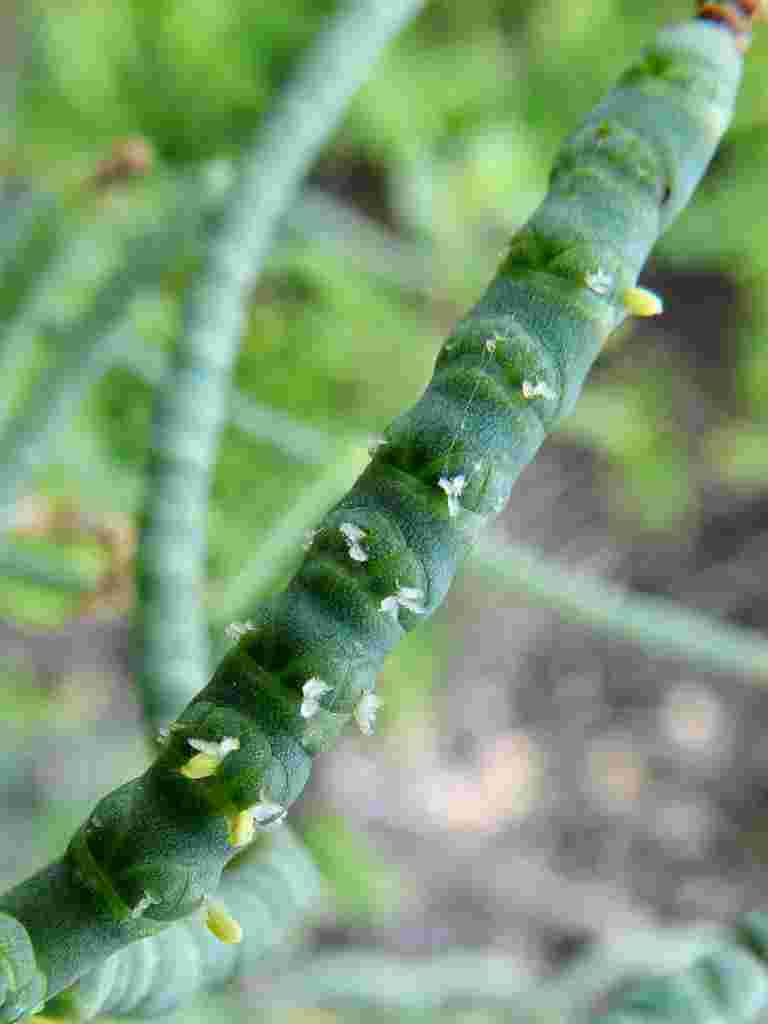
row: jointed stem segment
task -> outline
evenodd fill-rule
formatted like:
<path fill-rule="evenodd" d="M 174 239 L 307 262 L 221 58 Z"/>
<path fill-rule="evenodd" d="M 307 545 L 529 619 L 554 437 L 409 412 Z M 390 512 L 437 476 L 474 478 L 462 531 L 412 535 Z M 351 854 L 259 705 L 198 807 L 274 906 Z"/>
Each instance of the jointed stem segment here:
<path fill-rule="evenodd" d="M 643 58 L 564 144 L 554 165 L 548 196 L 514 240 L 497 276 L 477 306 L 459 323 L 439 355 L 432 380 L 419 402 L 391 425 L 366 471 L 316 531 L 303 563 L 288 587 L 257 612 L 250 627 L 173 726 L 158 758 L 145 774 L 104 798 L 78 832 L 63 859 L 4 896 L 0 941 L 16 928 L 36 953 L 51 996 L 127 942 L 157 933 L 208 902 L 231 855 L 258 829 L 277 825 L 306 784 L 314 755 L 330 746 L 351 716 L 369 733 L 378 705 L 372 691 L 383 660 L 399 639 L 440 606 L 458 566 L 481 530 L 504 507 L 513 483 L 559 418 L 571 408 L 606 337 L 628 314 L 658 312 L 655 298 L 637 288 L 637 277 L 657 237 L 688 201 L 730 119 L 741 72 L 741 25 L 752 18 L 751 4 L 702 7 L 699 19 L 663 31 Z M 41 998 L 33 962 L 12 984 L 0 1020 L 12 1020 Z"/>

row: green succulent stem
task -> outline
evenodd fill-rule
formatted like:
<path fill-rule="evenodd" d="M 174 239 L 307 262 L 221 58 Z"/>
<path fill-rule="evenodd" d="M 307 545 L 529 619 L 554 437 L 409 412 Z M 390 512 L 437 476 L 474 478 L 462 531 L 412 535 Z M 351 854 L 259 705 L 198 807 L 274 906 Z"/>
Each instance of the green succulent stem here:
<path fill-rule="evenodd" d="M 106 1013 L 111 1017 L 148 1017 L 173 1010 L 189 1001 L 200 991 L 219 987 L 235 974 L 252 968 L 257 961 L 279 950 L 307 915 L 316 912 L 325 902 L 324 883 L 309 853 L 288 828 L 270 835 L 264 835 L 226 869 L 214 906 L 217 915 L 227 917 L 227 907 L 237 908 L 237 924 L 242 925 L 243 937 L 223 942 L 206 922 L 206 914 L 194 915 L 144 939 L 122 948 L 48 1003 L 45 1010 L 46 1018 L 85 1021 Z"/>
<path fill-rule="evenodd" d="M 768 1008 L 768 913 L 755 911 L 742 916 L 719 948 L 696 959 L 693 964 L 681 971 L 648 978 L 638 982 L 622 994 L 608 1011 L 593 1018 L 593 1024 L 640 1024 L 652 1020 L 657 1024 L 697 1024 L 717 1020 L 741 1024 L 751 1024 L 761 1019 Z"/>
<path fill-rule="evenodd" d="M 485 296 L 457 326 L 439 354 L 433 377 L 421 399 L 390 426 L 369 465 L 349 492 L 322 521 L 303 562 L 287 588 L 267 602 L 203 689 L 174 722 L 160 754 L 144 775 L 103 798 L 60 860 L 0 899 L 10 930 L 23 925 L 50 997 L 121 946 L 157 932 L 201 907 L 218 885 L 222 870 L 253 829 L 276 826 L 306 785 L 315 754 L 328 748 L 352 715 L 368 733 L 377 707 L 372 692 L 382 661 L 399 640 L 441 604 L 459 564 L 485 526 L 502 510 L 516 478 L 562 415 L 568 412 L 607 336 L 632 312 L 654 312 L 657 302 L 636 288 L 637 277 L 658 235 L 687 203 L 730 119 L 740 77 L 743 53 L 728 23 L 699 19 L 666 29 L 561 149 L 552 172 L 549 194 L 517 236 Z M 21 995 L 29 977 L 18 971 L 0 1020 L 12 1020 L 33 1008 Z M 203 771 L 198 751 L 210 759 Z"/>
<path fill-rule="evenodd" d="M 259 276 L 280 223 L 312 161 L 388 42 L 419 8 L 423 0 L 390 0 L 386 5 L 370 0 L 350 0 L 321 35 L 282 94 L 242 163 L 237 181 L 220 222 L 210 234 L 204 265 L 184 304 L 182 337 L 174 353 L 168 385 L 157 402 L 148 472 L 150 486 L 143 517 L 137 573 L 142 649 L 139 684 L 146 719 L 159 723 L 169 720 L 204 683 L 210 662 L 205 616 L 200 592 L 204 581 L 208 495 L 218 442 L 224 423 L 230 377 L 247 314 L 247 297 Z"/>

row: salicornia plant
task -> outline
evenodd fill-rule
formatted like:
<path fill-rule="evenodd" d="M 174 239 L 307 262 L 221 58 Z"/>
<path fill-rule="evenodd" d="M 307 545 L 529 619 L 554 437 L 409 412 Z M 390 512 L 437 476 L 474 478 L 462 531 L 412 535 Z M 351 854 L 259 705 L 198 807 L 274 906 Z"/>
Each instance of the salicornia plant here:
<path fill-rule="evenodd" d="M 30 1013 L 125 946 L 143 939 L 155 944 L 170 925 L 206 908 L 213 930 L 226 939 L 237 937 L 238 926 L 210 909 L 225 866 L 263 831 L 279 827 L 307 782 L 315 755 L 329 748 L 351 718 L 370 735 L 380 702 L 373 688 L 387 652 L 440 605 L 462 560 L 480 533 L 505 505 L 515 479 L 559 419 L 571 409 L 605 338 L 630 315 L 654 315 L 662 306 L 656 296 L 636 284 L 655 240 L 687 203 L 731 118 L 755 2 L 701 3 L 695 20 L 666 29 L 560 149 L 552 171 L 548 195 L 513 241 L 490 288 L 442 346 L 430 384 L 416 405 L 393 422 L 373 448 L 371 462 L 347 495 L 320 521 L 299 571 L 285 588 L 254 613 L 207 685 L 170 724 L 161 753 L 145 773 L 103 798 L 77 832 L 63 857 L 10 891 L 0 901 L 0 1020 L 11 1021 Z M 211 324 L 233 336 L 240 328 L 248 274 L 232 266 L 249 254 L 239 246 L 225 251 L 188 322 L 188 331 L 205 335 Z M 754 930 L 737 933 L 762 957 Z M 627 1006 L 636 1017 L 652 1004 L 639 998 Z M 730 961 L 712 975 L 722 990 Z M 758 997 L 737 1007 L 743 1020 Z"/>
<path fill-rule="evenodd" d="M 87 1020 L 99 1015 L 146 1017 L 168 1012 L 189 1001 L 199 991 L 219 986 L 237 971 L 246 972 L 271 953 L 277 951 L 294 930 L 324 903 L 324 888 L 318 870 L 303 845 L 285 828 L 271 835 L 263 835 L 228 866 L 215 900 L 208 903 L 203 914 L 195 914 L 147 939 L 124 948 L 55 997 L 46 1008 L 46 1017 Z M 237 907 L 239 923 L 235 921 L 227 907 Z"/>

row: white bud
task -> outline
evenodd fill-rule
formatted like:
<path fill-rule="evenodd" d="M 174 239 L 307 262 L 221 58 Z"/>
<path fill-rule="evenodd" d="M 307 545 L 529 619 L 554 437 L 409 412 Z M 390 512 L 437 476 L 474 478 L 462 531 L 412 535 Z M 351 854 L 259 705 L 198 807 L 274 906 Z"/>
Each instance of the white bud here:
<path fill-rule="evenodd" d="M 372 735 L 375 722 L 376 715 L 383 702 L 380 698 L 371 692 L 367 692 L 360 699 L 355 708 L 354 715 L 357 723 L 361 731 L 364 735 Z"/>
<path fill-rule="evenodd" d="M 220 741 L 211 741 L 195 738 L 188 738 L 189 745 L 199 752 L 194 755 L 180 768 L 180 772 L 188 779 L 195 781 L 209 778 L 215 774 L 224 758 L 230 753 L 240 748 L 240 740 L 234 737 L 225 737 Z"/>
<path fill-rule="evenodd" d="M 234 847 L 241 847 L 253 841 L 255 830 L 270 831 L 280 826 L 285 820 L 287 816 L 287 809 L 271 799 L 263 787 L 260 793 L 260 802 L 242 811 L 238 812 L 229 819 L 229 842 Z"/>
<path fill-rule="evenodd" d="M 247 633 L 255 629 L 254 623 L 248 621 L 243 622 L 235 622 L 231 623 L 225 627 L 225 634 L 230 641 L 237 642 Z"/>
<path fill-rule="evenodd" d="M 424 614 L 425 609 L 423 604 L 425 595 L 421 589 L 416 587 L 399 587 L 396 595 L 398 603 L 409 610 L 417 614 Z"/>
<path fill-rule="evenodd" d="M 587 273 L 584 279 L 587 286 L 590 290 L 599 295 L 607 295 L 611 290 L 614 284 L 614 278 L 611 273 L 602 268 L 598 268 L 596 271 Z"/>
<path fill-rule="evenodd" d="M 150 906 L 160 903 L 162 901 L 155 897 L 150 893 L 145 891 L 137 904 L 130 910 L 130 917 L 136 919 L 142 916 Z"/>
<path fill-rule="evenodd" d="M 380 604 L 381 610 L 397 619 L 399 608 L 402 607 L 416 614 L 424 614 L 426 610 L 424 604 L 425 593 L 419 588 L 413 587 L 398 587 L 396 593 L 383 599 Z"/>
<path fill-rule="evenodd" d="M 522 393 L 524 398 L 528 400 L 536 398 L 544 398 L 548 400 L 554 400 L 557 396 L 551 387 L 544 381 L 533 382 L 525 379 L 522 384 Z"/>
<path fill-rule="evenodd" d="M 344 522 L 339 528 L 347 542 L 350 556 L 353 560 L 360 562 L 364 562 L 368 560 L 369 556 L 367 552 L 360 542 L 368 535 L 360 528 L 349 522 Z"/>
<path fill-rule="evenodd" d="M 308 719 L 315 715 L 320 708 L 319 699 L 324 695 L 332 691 L 332 687 L 321 680 L 317 677 L 312 677 L 302 687 L 303 700 L 300 709 L 300 713 L 302 717 Z"/>
<path fill-rule="evenodd" d="M 448 501 L 449 516 L 452 518 L 458 516 L 460 509 L 459 499 L 463 492 L 466 486 L 466 478 L 462 473 L 452 478 L 442 477 L 438 480 L 438 485 L 446 494 Z"/>
<path fill-rule="evenodd" d="M 251 815 L 255 828 L 264 831 L 269 831 L 278 827 L 284 822 L 287 816 L 287 809 L 280 804 L 263 799 L 260 803 L 252 806 L 248 810 Z"/>
<path fill-rule="evenodd" d="M 240 740 L 235 737 L 224 737 L 219 741 L 210 741 L 191 737 L 187 739 L 188 744 L 194 749 L 209 756 L 214 758 L 220 762 L 230 753 L 240 749 Z"/>

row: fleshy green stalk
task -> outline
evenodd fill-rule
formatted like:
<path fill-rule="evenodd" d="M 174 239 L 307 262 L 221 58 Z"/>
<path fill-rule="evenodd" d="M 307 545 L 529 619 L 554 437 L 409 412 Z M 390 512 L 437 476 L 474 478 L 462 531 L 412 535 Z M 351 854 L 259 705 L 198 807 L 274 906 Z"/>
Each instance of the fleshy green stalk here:
<path fill-rule="evenodd" d="M 286 573 L 286 567 L 306 540 L 308 524 L 315 523 L 344 489 L 344 478 L 351 481 L 366 464 L 365 447 L 353 445 L 343 448 L 339 445 L 339 458 L 310 484 L 285 512 L 253 557 L 246 561 L 239 572 L 222 586 L 215 596 L 210 615 L 213 627 L 222 631 L 264 595 L 270 584 L 281 571 Z"/>
<path fill-rule="evenodd" d="M 105 961 L 51 1001 L 44 1012 L 47 1018 L 86 1021 L 105 1013 L 112 1017 L 147 1017 L 169 1012 L 191 1000 L 201 990 L 219 987 L 236 973 L 251 970 L 257 961 L 277 951 L 296 928 L 321 907 L 325 899 L 323 881 L 309 853 L 287 828 L 273 835 L 263 837 L 226 869 L 216 899 L 200 912 L 154 936 L 128 946 Z M 237 920 L 230 916 L 227 907 L 236 907 Z"/>
<path fill-rule="evenodd" d="M 591 1006 L 604 1002 L 611 991 L 622 992 L 609 1013 L 595 1020 L 594 1024 L 740 1024 L 752 1024 L 768 1007 L 768 971 L 764 960 L 768 949 L 768 916 L 754 913 L 745 915 L 733 929 L 712 926 L 683 929 L 651 929 L 615 938 L 612 942 L 585 953 L 547 982 L 531 983 L 513 960 L 485 952 L 459 951 L 421 961 L 412 959 L 404 962 L 376 952 L 344 951 L 288 966 L 266 995 L 271 1003 L 286 1005 L 399 1009 L 403 1011 L 446 1006 L 506 1007 L 506 1019 L 525 1024 L 546 1020 L 582 1024 L 592 1019 Z"/>
<path fill-rule="evenodd" d="M 697 928 L 645 929 L 629 932 L 579 954 L 558 973 L 542 982 L 529 976 L 521 961 L 492 950 L 454 950 L 425 958 L 397 958 L 382 952 L 353 949 L 314 955 L 288 964 L 265 994 L 270 1004 L 298 1007 L 327 1006 L 340 1011 L 348 1007 L 409 1010 L 464 1006 L 476 1008 L 505 1007 L 505 1019 L 520 1024 L 549 1021 L 582 1024 L 596 1000 L 628 979 L 660 970 L 685 969 L 696 959 L 722 947 L 726 929 L 702 926 Z"/>
<path fill-rule="evenodd" d="M 731 1024 L 752 1024 L 763 1018 L 768 1008 L 768 913 L 753 912 L 743 916 L 735 925 L 728 944 L 713 952 L 699 958 L 688 968 L 677 973 L 653 977 L 637 984 L 622 995 L 608 1012 L 594 1018 L 594 1024 L 696 1024 L 722 1021 Z"/>
<path fill-rule="evenodd" d="M 303 789 L 315 754 L 328 747 L 352 715 L 368 734 L 378 705 L 372 689 L 383 659 L 398 640 L 440 604 L 463 557 L 484 525 L 502 509 L 515 479 L 559 417 L 570 409 L 605 338 L 626 317 L 626 309 L 652 305 L 635 290 L 638 274 L 656 238 L 688 201 L 731 117 L 741 69 L 740 39 L 727 23 L 702 19 L 667 29 L 562 148 L 553 170 L 549 195 L 517 237 L 486 295 L 456 329 L 439 354 L 433 380 L 416 406 L 393 423 L 369 466 L 346 497 L 326 517 L 290 586 L 254 615 L 254 626 L 220 665 L 212 680 L 173 724 L 163 752 L 145 774 L 104 798 L 73 839 L 64 858 L 6 894 L 0 907 L 23 924 L 52 996 L 112 952 L 197 910 L 213 894 L 225 863 L 256 829 L 275 827 Z M 17 973 L 8 1020 L 31 1003 L 15 994 L 29 983 L 29 970 Z M 197 757 L 209 756 L 205 772 Z"/>
<path fill-rule="evenodd" d="M 423 0 L 351 0 L 320 37 L 294 80 L 290 82 L 244 161 L 239 179 L 221 222 L 211 236 L 204 266 L 185 303 L 183 330 L 166 387 L 157 404 L 148 477 L 150 486 L 140 541 L 138 577 L 142 661 L 138 680 L 147 719 L 165 724 L 204 683 L 210 662 L 201 592 L 205 575 L 207 508 L 211 474 L 224 421 L 231 372 L 245 321 L 249 295 L 260 273 L 280 221 L 317 152 L 339 120 L 347 104 L 392 36 L 419 8 Z"/>

